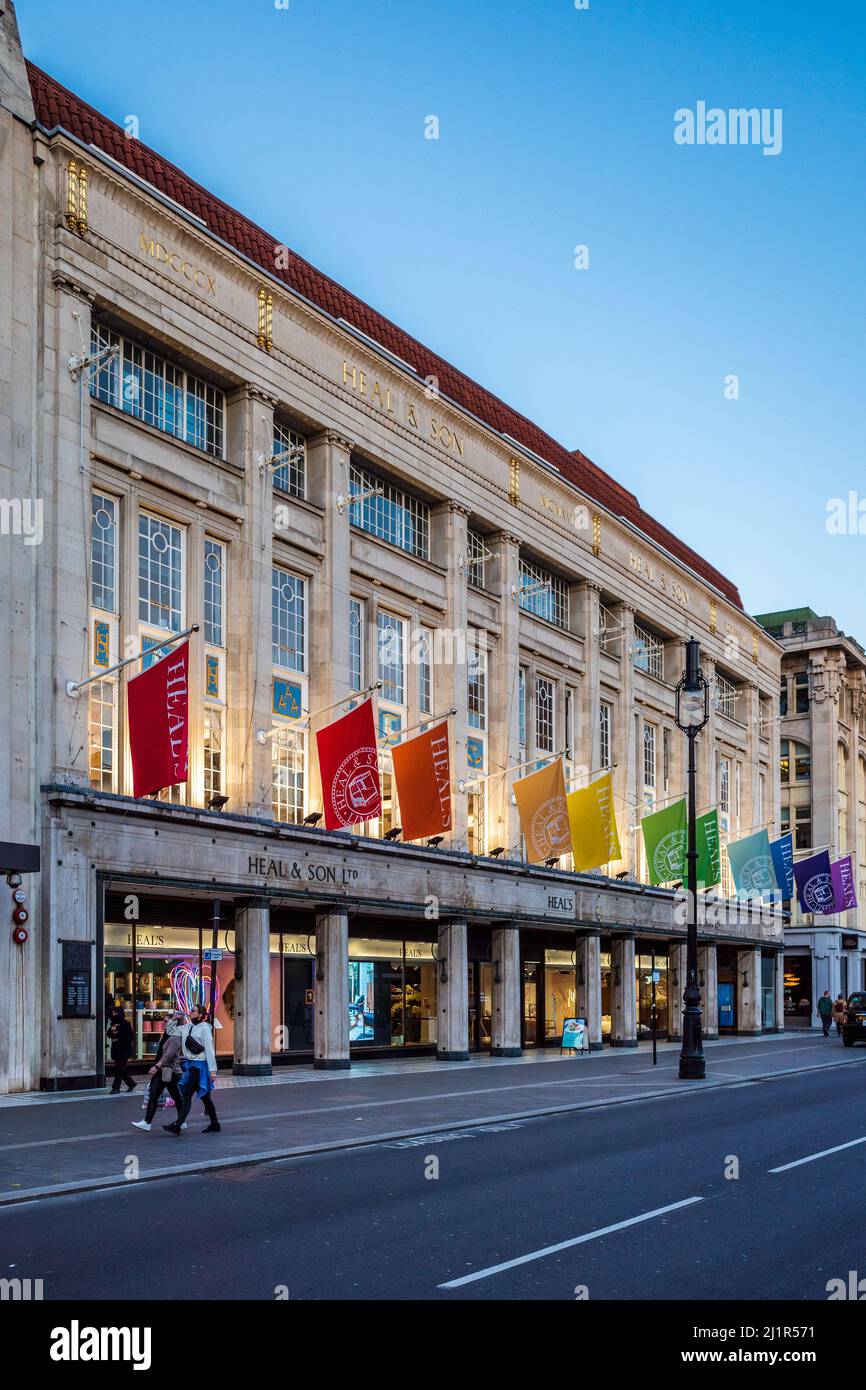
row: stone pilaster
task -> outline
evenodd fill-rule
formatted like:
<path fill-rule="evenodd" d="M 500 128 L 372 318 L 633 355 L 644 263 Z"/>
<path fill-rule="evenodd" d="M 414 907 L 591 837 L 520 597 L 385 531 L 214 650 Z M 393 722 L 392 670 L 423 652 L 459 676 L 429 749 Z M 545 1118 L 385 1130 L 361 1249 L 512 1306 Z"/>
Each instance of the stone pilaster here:
<path fill-rule="evenodd" d="M 785 992 L 784 979 L 784 949 L 776 952 L 774 958 L 774 1023 L 775 1031 L 780 1032 L 785 1030 L 784 996 Z"/>
<path fill-rule="evenodd" d="M 686 943 L 677 941 L 669 945 L 669 1037 L 673 1040 L 682 1040 L 683 997 L 686 981 L 687 959 L 687 950 Z"/>
<path fill-rule="evenodd" d="M 738 953 L 737 980 L 737 1032 L 743 1034 L 757 1034 L 761 1032 L 761 996 L 762 980 L 760 948 L 743 948 Z"/>
<path fill-rule="evenodd" d="M 449 500 L 433 515 L 434 550 L 446 572 L 446 628 L 452 635 L 452 641 L 439 643 L 433 673 L 433 711 L 454 709 L 458 712 L 448 721 L 450 759 L 455 782 L 467 776 L 468 698 L 468 680 L 467 655 L 469 640 L 466 566 L 468 510 Z M 452 798 L 452 844 L 456 847 L 467 848 L 468 796 L 458 790 Z"/>
<path fill-rule="evenodd" d="M 327 911 L 316 914 L 316 965 L 314 1035 L 314 1067 L 318 1069 L 349 1069 L 349 1050 L 348 923 L 347 912 Z"/>
<path fill-rule="evenodd" d="M 490 732 L 488 738 L 488 770 L 512 768 L 519 762 L 519 712 L 518 689 L 520 657 L 520 608 L 515 594 L 519 583 L 519 542 L 515 536 L 504 532 L 487 540 L 494 557 L 490 562 L 490 591 L 498 597 L 501 629 L 489 677 Z M 491 845 L 502 844 L 510 856 L 519 854 L 520 834 L 517 812 L 511 801 L 512 774 L 493 778 L 488 785 L 488 810 Z"/>
<path fill-rule="evenodd" d="M 717 948 L 715 942 L 699 945 L 698 954 L 698 978 L 701 991 L 703 1015 L 703 1036 L 710 1040 L 718 1038 L 718 981 Z"/>
<path fill-rule="evenodd" d="M 492 933 L 491 952 L 493 962 L 492 1019 L 492 1037 L 491 1056 L 520 1056 L 522 1052 L 521 1040 L 522 982 L 519 929 L 513 926 L 493 927 Z"/>
<path fill-rule="evenodd" d="M 637 1045 L 635 958 L 635 940 L 632 936 L 614 935 L 612 942 L 613 1005 L 611 1046 L 631 1048 Z"/>
<path fill-rule="evenodd" d="M 622 820 L 620 836 L 623 868 L 636 876 L 640 861 L 639 836 L 628 828 L 638 824 L 641 814 L 638 772 L 634 693 L 635 677 L 632 650 L 634 642 L 634 608 L 626 604 L 619 604 L 614 611 L 615 620 L 621 624 L 621 629 L 611 641 L 611 648 L 614 652 L 618 647 L 621 653 L 620 672 L 620 687 L 614 713 L 614 744 L 611 755 L 617 765 L 613 775 L 615 803 Z"/>
<path fill-rule="evenodd" d="M 468 958 L 467 925 L 465 921 L 440 924 L 438 932 L 438 957 L 440 964 L 437 1007 L 438 1015 L 437 1044 L 437 1059 L 445 1061 L 469 1060 L 468 1017 Z"/>
<path fill-rule="evenodd" d="M 253 898 L 237 906 L 235 922 L 236 944 L 234 1042 L 234 1074 L 263 1077 L 272 1073 L 271 1054 L 274 1049 L 270 1023 L 270 912 L 268 898 Z"/>
<path fill-rule="evenodd" d="M 600 746 L 600 660 L 601 646 L 599 634 L 600 622 L 600 586 L 589 580 L 575 588 L 579 612 L 579 621 L 584 643 L 584 675 L 578 691 L 576 715 L 575 747 L 571 752 L 576 771 L 584 762 L 588 775 L 600 770 L 601 759 Z"/>
<path fill-rule="evenodd" d="M 590 1051 L 602 1051 L 601 956 L 600 935 L 595 932 L 578 936 L 576 946 L 577 972 L 577 1016 L 586 1019 Z"/>
<path fill-rule="evenodd" d="M 308 442 L 308 493 L 310 500 L 323 509 L 323 559 L 313 589 L 310 611 L 310 683 L 308 707 L 311 711 L 324 710 L 322 717 L 311 719 L 308 743 L 308 810 L 321 810 L 321 792 L 315 732 L 338 717 L 342 710 L 328 707 L 349 694 L 349 611 L 351 563 L 351 530 L 348 498 L 352 442 L 332 430 L 327 430 Z M 376 674 L 368 672 L 365 683 L 370 685 Z"/>
<path fill-rule="evenodd" d="M 229 749 L 238 750 L 226 760 L 227 781 L 225 788 L 231 810 L 270 817 L 272 800 L 271 743 L 258 744 L 257 732 L 272 727 L 272 655 L 270 622 L 251 623 L 249 614 L 270 614 L 273 558 L 273 474 L 264 462 L 273 454 L 273 399 L 247 384 L 233 393 L 227 401 L 227 457 L 244 468 L 245 526 L 233 568 L 239 599 L 227 605 L 227 712 Z M 135 563 L 135 548 L 127 547 Z"/>

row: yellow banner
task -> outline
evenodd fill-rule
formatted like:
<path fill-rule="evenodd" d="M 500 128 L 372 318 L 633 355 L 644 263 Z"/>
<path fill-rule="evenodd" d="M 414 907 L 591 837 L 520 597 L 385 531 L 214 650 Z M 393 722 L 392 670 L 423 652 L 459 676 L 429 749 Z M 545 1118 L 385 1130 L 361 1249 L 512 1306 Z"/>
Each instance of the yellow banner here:
<path fill-rule="evenodd" d="M 563 765 L 561 759 L 515 782 L 513 786 L 523 833 L 526 841 L 528 862 L 536 863 L 571 851 L 571 841 Z"/>
<path fill-rule="evenodd" d="M 613 801 L 612 776 L 608 772 L 585 788 L 568 793 L 567 802 L 575 870 L 586 871 L 620 858 L 621 853 Z"/>

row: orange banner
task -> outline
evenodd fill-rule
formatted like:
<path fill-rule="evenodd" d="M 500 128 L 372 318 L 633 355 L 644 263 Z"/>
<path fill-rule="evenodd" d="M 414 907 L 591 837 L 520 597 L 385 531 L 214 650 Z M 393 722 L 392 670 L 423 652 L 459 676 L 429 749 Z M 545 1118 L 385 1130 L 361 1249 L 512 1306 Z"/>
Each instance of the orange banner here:
<path fill-rule="evenodd" d="M 528 862 L 535 863 L 571 852 L 571 838 L 562 758 L 513 783 L 513 790 L 517 803 L 521 826 L 526 841 Z"/>
<path fill-rule="evenodd" d="M 396 781 L 403 841 L 410 841 L 448 832 L 452 826 L 450 764 L 447 721 L 410 740 L 393 746 L 391 753 Z"/>

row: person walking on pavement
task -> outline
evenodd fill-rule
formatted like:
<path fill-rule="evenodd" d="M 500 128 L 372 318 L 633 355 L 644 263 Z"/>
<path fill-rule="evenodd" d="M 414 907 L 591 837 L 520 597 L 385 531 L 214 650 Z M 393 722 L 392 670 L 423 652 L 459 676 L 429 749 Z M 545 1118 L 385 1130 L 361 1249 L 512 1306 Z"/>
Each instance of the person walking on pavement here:
<path fill-rule="evenodd" d="M 181 1028 L 185 1021 L 183 1013 L 176 1009 L 166 1021 L 166 1026 L 151 1068 L 148 1073 L 151 1078 L 144 1119 L 132 1122 L 132 1126 L 149 1132 L 162 1092 L 167 1089 L 179 1113 L 182 1103 L 178 1083 L 182 1074 L 181 1051 Z"/>
<path fill-rule="evenodd" d="M 840 993 L 833 1005 L 832 1017 L 836 1027 L 837 1036 L 842 1037 L 842 1026 L 845 1021 L 847 1010 L 847 1003 L 844 995 Z"/>
<path fill-rule="evenodd" d="M 833 1002 L 829 990 L 825 990 L 817 1005 L 817 1011 L 822 1024 L 824 1038 L 829 1037 L 831 1024 L 833 1015 Z"/>
<path fill-rule="evenodd" d="M 120 1092 L 122 1082 L 126 1082 L 127 1088 L 130 1092 L 135 1089 L 136 1083 L 128 1070 L 128 1064 L 134 1050 L 134 1038 L 132 1026 L 126 1018 L 123 1007 L 116 1007 L 111 1015 L 107 1034 L 111 1041 L 110 1056 L 115 1065 L 111 1093 L 116 1094 Z"/>
<path fill-rule="evenodd" d="M 162 1126 L 169 1132 L 179 1136 L 187 1119 L 195 1094 L 201 1098 L 209 1123 L 203 1133 L 219 1132 L 221 1128 L 211 1095 L 217 1071 L 213 1034 L 205 1005 L 196 1005 L 190 1014 L 191 1022 L 181 1029 L 181 1049 L 183 1060 L 183 1073 L 179 1086 L 181 1104 L 175 1122 Z"/>

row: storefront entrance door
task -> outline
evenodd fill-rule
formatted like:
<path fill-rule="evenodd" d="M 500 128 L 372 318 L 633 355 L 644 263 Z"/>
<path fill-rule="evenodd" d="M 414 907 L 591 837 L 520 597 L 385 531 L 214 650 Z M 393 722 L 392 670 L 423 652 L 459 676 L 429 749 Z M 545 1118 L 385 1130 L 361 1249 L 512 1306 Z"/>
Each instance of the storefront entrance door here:
<path fill-rule="evenodd" d="M 491 963 L 471 959 L 468 963 L 468 973 L 469 1051 L 490 1051 L 492 1040 L 492 998 L 493 968 Z"/>
<path fill-rule="evenodd" d="M 523 967 L 523 1046 L 528 1047 L 543 1045 L 544 1038 L 540 1031 L 540 1026 L 544 1016 L 542 995 L 543 991 L 543 971 L 540 963 L 525 961 Z"/>

